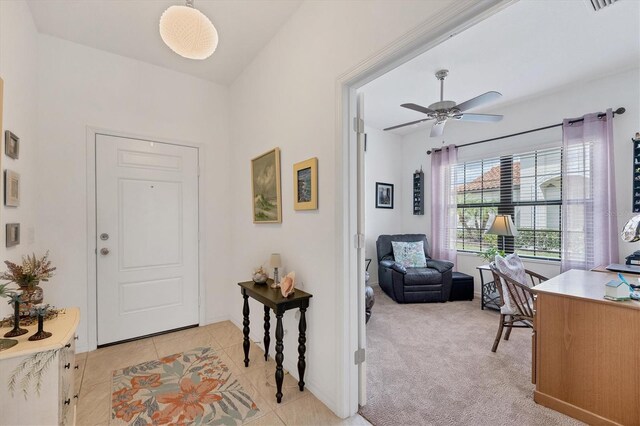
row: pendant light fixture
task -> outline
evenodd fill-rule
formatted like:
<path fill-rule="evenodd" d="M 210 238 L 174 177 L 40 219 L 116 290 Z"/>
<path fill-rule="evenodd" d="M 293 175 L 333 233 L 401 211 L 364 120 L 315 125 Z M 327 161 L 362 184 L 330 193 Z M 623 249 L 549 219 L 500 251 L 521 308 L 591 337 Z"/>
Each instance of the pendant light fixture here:
<path fill-rule="evenodd" d="M 160 19 L 159 27 L 161 38 L 169 48 L 179 55 L 191 59 L 205 59 L 212 55 L 218 44 L 218 34 L 216 29 L 210 20 L 201 12 L 194 8 L 193 4 L 193 0 L 186 0 L 186 5 L 182 6 L 174 5 L 165 10 Z"/>

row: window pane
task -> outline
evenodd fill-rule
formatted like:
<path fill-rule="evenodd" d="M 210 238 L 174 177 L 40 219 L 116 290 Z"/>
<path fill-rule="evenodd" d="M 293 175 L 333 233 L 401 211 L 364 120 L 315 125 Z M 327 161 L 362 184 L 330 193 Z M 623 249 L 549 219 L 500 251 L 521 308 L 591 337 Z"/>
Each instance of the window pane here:
<path fill-rule="evenodd" d="M 487 159 L 460 164 L 455 167 L 452 178 L 456 189 L 458 206 L 458 223 L 456 245 L 458 249 L 468 251 L 483 251 L 491 247 L 496 247 L 501 237 L 485 233 L 490 215 L 502 212 L 513 212 L 513 219 L 519 234 L 514 240 L 516 250 L 520 255 L 547 258 L 559 259 L 560 254 L 562 182 L 561 173 L 563 157 L 560 147 L 500 158 Z M 579 149 L 571 155 L 577 165 L 578 159 L 581 164 L 573 167 L 573 179 L 583 179 L 585 184 L 581 188 L 585 191 L 589 190 L 587 177 L 588 150 Z M 508 188 L 512 192 L 501 198 L 501 188 Z M 513 203 L 509 202 L 510 194 Z"/>

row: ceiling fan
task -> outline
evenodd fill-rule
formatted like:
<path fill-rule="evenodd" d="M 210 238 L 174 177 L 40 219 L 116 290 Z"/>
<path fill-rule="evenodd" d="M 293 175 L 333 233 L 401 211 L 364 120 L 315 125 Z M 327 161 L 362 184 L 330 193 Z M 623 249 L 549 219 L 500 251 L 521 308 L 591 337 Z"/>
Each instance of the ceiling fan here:
<path fill-rule="evenodd" d="M 453 101 L 444 100 L 444 81 L 450 71 L 447 70 L 440 70 L 436 72 L 435 76 L 440 82 L 440 101 L 432 104 L 428 108 L 412 103 L 407 103 L 400 105 L 402 107 L 427 114 L 427 118 L 406 123 L 390 127 L 383 129 L 386 131 L 421 123 L 430 120 L 436 120 L 431 130 L 430 136 L 435 137 L 442 136 L 446 122 L 451 119 L 466 121 L 483 122 L 496 122 L 502 120 L 503 115 L 465 113 L 465 111 L 502 97 L 501 93 L 494 91 L 490 91 L 459 104 Z"/>

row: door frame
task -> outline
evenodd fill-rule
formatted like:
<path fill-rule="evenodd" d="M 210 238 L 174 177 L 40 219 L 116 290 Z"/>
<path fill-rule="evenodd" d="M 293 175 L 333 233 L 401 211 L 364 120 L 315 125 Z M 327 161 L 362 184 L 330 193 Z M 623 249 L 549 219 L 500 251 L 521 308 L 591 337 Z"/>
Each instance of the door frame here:
<path fill-rule="evenodd" d="M 337 399 L 337 414 L 345 419 L 358 411 L 360 377 L 354 357 L 359 344 L 358 323 L 358 306 L 363 306 L 358 303 L 358 281 L 357 250 L 354 243 L 357 227 L 358 208 L 356 198 L 349 196 L 365 190 L 357 185 L 356 134 L 353 130 L 353 119 L 356 115 L 356 100 L 357 90 L 366 84 L 461 32 L 497 13 L 519 0 L 463 0 L 448 6 L 446 10 L 431 18 L 336 79 L 335 89 L 336 97 L 336 146 L 335 157 L 337 170 L 335 215 L 336 219 L 335 261 L 339 282 L 346 283 L 336 291 L 336 321 L 338 380 Z"/>
<path fill-rule="evenodd" d="M 205 292 L 204 267 L 205 252 L 206 246 L 203 236 L 205 232 L 205 224 L 202 206 L 206 205 L 205 171 L 205 146 L 198 143 L 137 134 L 94 127 L 88 125 L 86 130 L 87 210 L 87 313 L 87 351 L 97 350 L 97 247 L 96 243 L 97 235 L 97 212 L 96 205 L 97 201 L 96 156 L 96 139 L 97 135 L 127 138 L 136 140 L 168 144 L 196 149 L 198 154 L 198 223 L 198 288 L 199 324 L 206 324 Z"/>

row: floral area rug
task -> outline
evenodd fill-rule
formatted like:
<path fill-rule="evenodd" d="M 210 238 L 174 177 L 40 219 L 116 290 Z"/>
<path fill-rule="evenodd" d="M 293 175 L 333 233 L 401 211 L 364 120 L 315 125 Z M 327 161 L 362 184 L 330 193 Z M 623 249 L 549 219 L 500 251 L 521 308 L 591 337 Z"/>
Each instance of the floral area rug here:
<path fill-rule="evenodd" d="M 147 425 L 198 425 L 202 424 L 223 425 L 236 425 L 256 416 L 259 410 L 255 403 L 229 371 L 228 367 L 222 363 L 212 348 L 196 348 L 196 349 L 114 371 L 112 385 L 112 397 L 111 424 L 140 426 Z"/>

